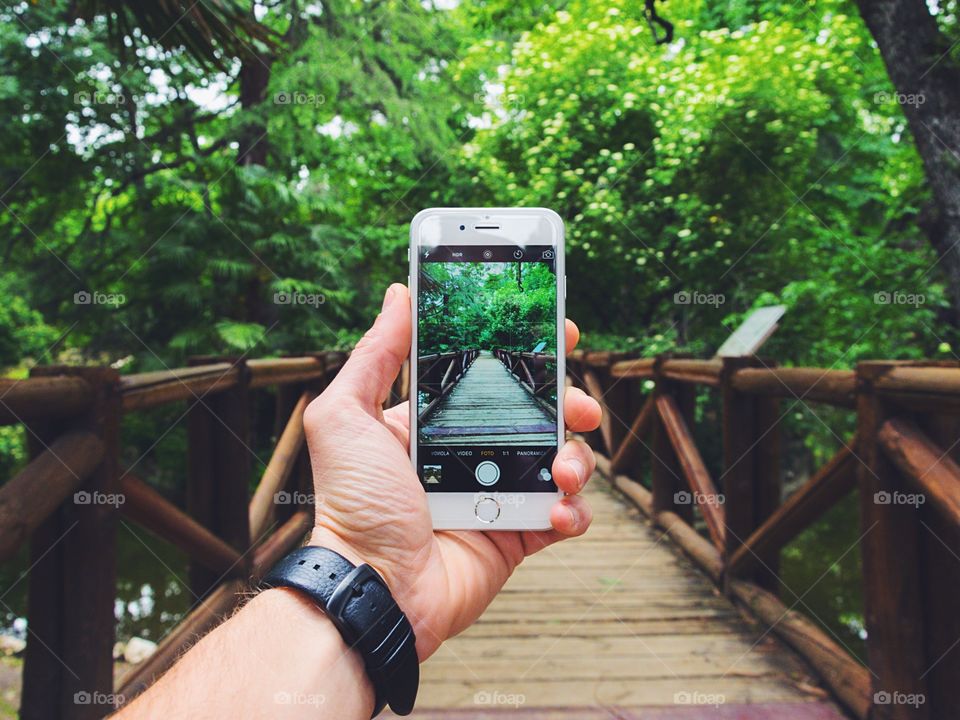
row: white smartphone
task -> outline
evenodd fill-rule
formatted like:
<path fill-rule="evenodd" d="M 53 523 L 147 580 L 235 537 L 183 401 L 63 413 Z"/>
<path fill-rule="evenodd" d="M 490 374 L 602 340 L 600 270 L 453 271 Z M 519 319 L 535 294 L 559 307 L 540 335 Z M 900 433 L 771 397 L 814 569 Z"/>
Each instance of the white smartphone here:
<path fill-rule="evenodd" d="M 552 463 L 564 439 L 563 407 L 565 290 L 563 222 L 555 212 L 541 208 L 438 208 L 420 211 L 411 222 L 410 279 L 413 331 L 410 368 L 411 457 L 427 495 L 435 529 L 525 530 L 550 528 L 549 512 L 560 494 L 552 477 Z"/>

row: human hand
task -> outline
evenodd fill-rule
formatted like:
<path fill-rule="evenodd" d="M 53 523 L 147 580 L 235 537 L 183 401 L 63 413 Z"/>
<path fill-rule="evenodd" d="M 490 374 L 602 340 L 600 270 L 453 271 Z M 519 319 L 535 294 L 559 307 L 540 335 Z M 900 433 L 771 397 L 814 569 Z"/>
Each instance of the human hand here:
<path fill-rule="evenodd" d="M 557 501 L 550 514 L 551 531 L 433 531 L 426 494 L 408 455 L 409 415 L 407 402 L 384 412 L 381 408 L 408 354 L 411 342 L 410 296 L 405 286 L 396 284 L 388 288 L 381 313 L 327 389 L 305 409 L 304 422 L 318 502 L 311 544 L 332 548 L 356 564 L 368 563 L 378 570 L 415 629 L 419 659 L 425 660 L 448 638 L 468 627 L 483 612 L 523 558 L 561 539 L 585 533 L 592 516 L 588 503 L 578 495 L 596 467 L 592 449 L 578 440 L 567 441 L 558 452 L 552 467 L 554 481 L 568 496 Z M 569 431 L 590 431 L 600 425 L 600 405 L 577 388 L 566 388 L 563 412 Z M 567 353 L 573 349 L 580 334 L 569 319 L 566 326 Z"/>

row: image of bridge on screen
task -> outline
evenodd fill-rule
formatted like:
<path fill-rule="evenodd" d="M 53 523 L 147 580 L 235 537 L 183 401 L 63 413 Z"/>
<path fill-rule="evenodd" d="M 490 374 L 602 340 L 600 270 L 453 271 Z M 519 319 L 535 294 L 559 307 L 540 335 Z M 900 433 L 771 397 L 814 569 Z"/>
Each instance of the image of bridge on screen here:
<path fill-rule="evenodd" d="M 478 262 L 449 261 L 448 256 L 420 264 L 418 302 L 418 389 L 419 441 L 421 445 L 554 446 L 557 441 L 556 277 L 552 254 L 531 253 L 532 261 Z"/>

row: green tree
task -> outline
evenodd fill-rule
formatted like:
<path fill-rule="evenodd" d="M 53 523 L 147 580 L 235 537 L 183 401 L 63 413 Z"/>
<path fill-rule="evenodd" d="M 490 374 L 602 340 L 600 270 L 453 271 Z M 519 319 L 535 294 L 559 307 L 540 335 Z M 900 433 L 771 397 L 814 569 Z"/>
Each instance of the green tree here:
<path fill-rule="evenodd" d="M 925 274 L 937 259 L 909 223 L 924 195 L 917 153 L 901 140 L 903 128 L 895 110 L 871 101 L 885 75 L 881 63 L 869 53 L 869 35 L 857 18 L 842 14 L 843 3 L 820 3 L 817 13 L 727 28 L 711 15 L 712 29 L 700 29 L 702 5 L 676 2 L 668 5 L 680 39 L 671 48 L 653 47 L 644 18 L 634 5 L 573 3 L 516 41 L 503 79 L 505 95 L 524 99 L 524 106 L 503 113 L 464 148 L 465 172 L 486 188 L 498 188 L 497 204 L 552 205 L 567 219 L 571 311 L 589 329 L 614 335 L 613 343 L 622 345 L 624 336 L 651 353 L 670 345 L 711 353 L 746 312 L 759 303 L 784 302 L 792 309 L 776 339 L 778 355 L 800 364 L 848 364 L 861 357 L 934 355 L 954 335 L 933 329 L 948 308 L 941 276 Z M 914 307 L 882 302 L 897 291 L 924 295 Z M 676 302 L 695 293 L 717 299 L 701 305 Z"/>

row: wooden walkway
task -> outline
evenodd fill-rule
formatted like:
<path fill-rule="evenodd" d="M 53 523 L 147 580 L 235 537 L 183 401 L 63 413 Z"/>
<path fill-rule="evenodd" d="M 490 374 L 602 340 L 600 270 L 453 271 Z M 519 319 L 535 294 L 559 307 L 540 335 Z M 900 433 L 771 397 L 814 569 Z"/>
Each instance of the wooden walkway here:
<path fill-rule="evenodd" d="M 421 431 L 426 443 L 461 444 L 475 443 L 505 445 L 552 445 L 556 440 L 556 420 L 489 351 L 482 351 L 461 379 L 439 403 L 426 419 Z"/>
<path fill-rule="evenodd" d="M 460 636 L 446 643 L 422 667 L 423 678 L 415 718 L 434 720 L 441 718 L 555 720 L 736 718 L 742 720 L 837 720 L 844 717 L 798 658 L 761 629 L 747 621 L 672 544 L 670 539 L 641 520 L 636 510 L 597 475 L 586 491 L 596 514 L 592 529 L 583 537 L 547 549 L 525 561 L 480 620 Z"/>

